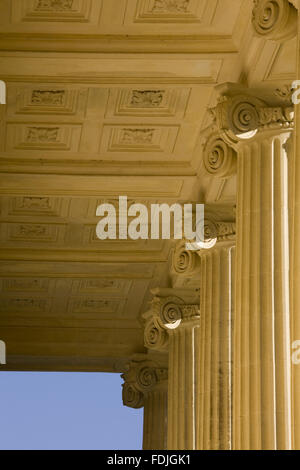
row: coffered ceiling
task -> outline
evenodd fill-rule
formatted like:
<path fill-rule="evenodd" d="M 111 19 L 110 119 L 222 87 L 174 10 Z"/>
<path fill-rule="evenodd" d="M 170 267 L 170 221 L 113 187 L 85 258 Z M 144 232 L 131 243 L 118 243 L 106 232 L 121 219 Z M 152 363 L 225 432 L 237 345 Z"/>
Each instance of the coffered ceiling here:
<path fill-rule="evenodd" d="M 33 370 L 79 370 L 120 371 L 129 356 L 144 352 L 140 315 L 147 309 L 151 288 L 170 285 L 168 262 L 172 248 L 172 241 L 99 241 L 96 237 L 96 207 L 103 202 L 117 203 L 118 195 L 127 195 L 130 201 L 142 203 L 188 201 L 235 205 L 235 178 L 214 181 L 205 173 L 202 162 L 202 132 L 210 123 L 208 109 L 215 101 L 214 85 L 228 81 L 265 88 L 278 95 L 295 77 L 295 42 L 291 41 L 281 46 L 254 37 L 251 27 L 252 0 L 0 0 L 0 78 L 7 82 L 7 105 L 0 108 L 0 242 L 0 338 L 7 342 L 8 369 Z"/>

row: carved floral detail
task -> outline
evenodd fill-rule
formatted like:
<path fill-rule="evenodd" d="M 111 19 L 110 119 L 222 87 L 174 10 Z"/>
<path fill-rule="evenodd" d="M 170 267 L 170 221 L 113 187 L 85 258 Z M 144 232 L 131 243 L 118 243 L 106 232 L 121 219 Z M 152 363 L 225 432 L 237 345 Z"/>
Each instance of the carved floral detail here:
<path fill-rule="evenodd" d="M 185 305 L 181 308 L 182 314 L 182 316 L 185 321 L 192 321 L 198 318 L 200 318 L 200 310 L 198 305 Z"/>
<path fill-rule="evenodd" d="M 292 95 L 294 90 L 293 90 L 291 85 L 287 85 L 287 84 L 283 86 L 276 89 L 274 93 L 275 95 L 276 96 L 284 100 L 291 101 Z"/>
<path fill-rule="evenodd" d="M 27 131 L 26 142 L 31 143 L 50 143 L 57 142 L 58 138 L 59 128 L 34 127 L 30 127 Z"/>
<path fill-rule="evenodd" d="M 216 222 L 217 237 L 219 241 L 223 241 L 234 239 L 236 234 L 236 224 L 232 222 Z"/>
<path fill-rule="evenodd" d="M 278 124 L 283 127 L 289 127 L 293 120 L 294 112 L 292 107 L 288 108 L 274 107 L 273 108 L 269 107 L 263 107 L 259 109 L 259 113 L 260 125 L 263 126 L 270 124 Z"/>
<path fill-rule="evenodd" d="M 24 224 L 19 226 L 19 234 L 24 237 L 27 238 L 39 238 L 45 236 L 47 232 L 47 228 L 46 226 L 38 225 L 30 225 L 28 224 L 24 225 Z"/>
<path fill-rule="evenodd" d="M 56 106 L 62 106 L 64 103 L 65 95 L 65 91 L 63 90 L 33 90 L 32 92 L 31 99 L 31 103 L 34 105 L 39 105 L 43 106 L 47 105 Z"/>
<path fill-rule="evenodd" d="M 165 91 L 161 90 L 133 90 L 132 92 L 130 104 L 132 107 L 139 108 L 145 108 L 158 107 L 160 106 L 162 102 L 164 97 Z"/>
<path fill-rule="evenodd" d="M 73 6 L 74 0 L 37 0 L 35 10 L 38 11 L 68 11 L 72 10 Z"/>
<path fill-rule="evenodd" d="M 145 144 L 151 144 L 153 141 L 154 134 L 155 130 L 153 129 L 123 129 L 121 140 L 121 143 L 126 144 L 132 144 L 136 145 Z"/>
<path fill-rule="evenodd" d="M 153 13 L 188 13 L 188 8 L 190 4 L 190 0 L 154 0 L 154 4 L 152 10 Z"/>
<path fill-rule="evenodd" d="M 49 209 L 50 207 L 50 199 L 47 197 L 34 197 L 24 196 L 21 201 L 20 208 L 25 209 Z"/>

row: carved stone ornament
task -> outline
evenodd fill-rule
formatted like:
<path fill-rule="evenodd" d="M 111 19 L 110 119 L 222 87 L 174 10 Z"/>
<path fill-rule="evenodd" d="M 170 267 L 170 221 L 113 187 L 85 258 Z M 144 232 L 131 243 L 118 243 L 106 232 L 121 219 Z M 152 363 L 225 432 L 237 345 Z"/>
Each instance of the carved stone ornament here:
<path fill-rule="evenodd" d="M 35 9 L 38 11 L 52 11 L 56 12 L 59 11 L 65 11 L 72 10 L 73 6 L 74 0 L 38 0 Z"/>
<path fill-rule="evenodd" d="M 289 2 L 290 3 L 296 8 L 298 9 L 299 7 L 299 0 L 288 0 Z"/>
<path fill-rule="evenodd" d="M 218 133 L 213 133 L 210 137 L 205 144 L 203 153 L 205 170 L 212 176 L 225 177 L 223 178 L 229 177 L 235 174 L 237 170 L 237 155 L 235 150 L 231 147 L 223 140 L 220 137 Z"/>
<path fill-rule="evenodd" d="M 158 318 L 152 317 L 147 320 L 145 325 L 144 332 L 144 343 L 146 348 L 152 350 L 164 351 L 167 350 L 168 344 L 168 333 L 163 327 L 161 323 Z"/>
<path fill-rule="evenodd" d="M 199 257 L 196 252 L 186 249 L 186 244 L 185 240 L 177 242 L 172 258 L 172 271 L 177 275 L 181 275 L 187 277 L 194 277 L 198 275 L 201 267 L 201 262 Z"/>
<path fill-rule="evenodd" d="M 174 290 L 174 295 L 161 295 L 160 292 L 154 292 L 154 297 L 152 301 L 150 310 L 143 315 L 144 323 L 144 343 L 146 348 L 163 352 L 167 350 L 169 337 L 168 335 L 171 330 L 175 330 L 181 326 L 187 326 L 190 322 L 194 322 L 200 320 L 200 307 L 199 290 L 195 289 L 188 289 L 183 291 L 188 293 L 188 297 L 185 297 L 181 290 L 178 291 L 178 297 L 176 289 L 166 289 L 167 293 L 172 293 Z"/>
<path fill-rule="evenodd" d="M 297 34 L 297 18 L 296 1 L 291 2 L 287 0 L 254 0 L 254 4 L 252 22 L 254 30 L 258 36 L 273 40 L 284 41 L 291 39 Z"/>
<path fill-rule="evenodd" d="M 152 303 L 154 311 L 159 319 L 161 324 L 165 329 L 170 330 L 177 328 L 188 319 L 189 320 L 191 319 L 190 310 L 188 315 L 186 315 L 187 307 L 193 310 L 194 318 L 196 320 L 200 317 L 199 306 L 200 302 L 196 304 L 192 304 L 181 298 L 176 296 L 165 297 L 161 297 L 155 296 Z"/>
<path fill-rule="evenodd" d="M 122 395 L 124 405 L 136 409 L 143 407 L 145 394 L 146 394 L 152 391 L 156 388 L 167 383 L 168 375 L 167 369 L 161 367 L 153 361 L 143 360 L 145 361 L 133 361 L 128 364 L 126 372 L 121 376 L 124 380 Z"/>
<path fill-rule="evenodd" d="M 154 4 L 152 10 L 153 13 L 187 13 L 190 2 L 190 0 L 154 0 Z"/>
<path fill-rule="evenodd" d="M 219 102 L 216 107 L 212 110 L 216 124 L 219 130 L 219 134 L 220 138 L 231 147 L 235 148 L 236 144 L 240 141 L 254 137 L 259 132 L 277 130 L 291 130 L 294 126 L 294 111 L 293 107 L 268 106 L 266 102 L 251 95 L 239 95 L 233 96 L 224 94 L 219 98 Z M 206 162 L 209 162 L 207 155 Z M 207 148 L 211 153 L 210 147 Z"/>

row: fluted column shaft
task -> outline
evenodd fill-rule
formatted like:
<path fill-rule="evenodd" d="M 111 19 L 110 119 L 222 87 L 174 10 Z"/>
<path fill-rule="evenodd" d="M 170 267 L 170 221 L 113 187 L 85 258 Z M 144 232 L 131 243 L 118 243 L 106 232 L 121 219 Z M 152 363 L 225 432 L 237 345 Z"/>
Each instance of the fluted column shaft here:
<path fill-rule="evenodd" d="M 167 370 L 149 359 L 138 358 L 132 361 L 127 365 L 126 372 L 121 376 L 124 380 L 123 389 L 123 402 L 125 406 L 137 409 L 144 407 L 144 417 L 143 450 L 165 450 L 167 447 L 167 406 L 168 398 L 167 393 L 168 389 Z"/>
<path fill-rule="evenodd" d="M 177 329 L 169 331 L 169 374 L 168 397 L 168 450 L 193 450 L 197 449 L 197 421 L 199 405 L 200 338 L 200 324 L 198 320 L 185 323 Z"/>
<path fill-rule="evenodd" d="M 167 447 L 167 402 L 168 404 L 167 395 L 167 383 L 165 387 L 160 387 L 146 394 L 144 401 L 144 420 L 143 443 L 143 450 L 165 450 Z"/>
<path fill-rule="evenodd" d="M 236 272 L 236 312 L 234 342 L 234 420 L 233 424 L 235 449 L 287 449 L 291 448 L 290 367 L 289 252 L 288 194 L 288 160 L 284 145 L 290 136 L 290 132 L 277 129 L 277 133 L 271 131 L 260 133 L 249 141 L 241 142 L 238 147 L 237 233 Z"/>
<path fill-rule="evenodd" d="M 209 250 L 201 255 L 201 282 L 200 325 L 201 333 L 200 343 L 201 369 L 200 383 L 199 438 L 198 448 L 202 450 L 230 450 L 232 446 L 232 346 L 234 302 L 234 268 L 235 248 L 231 243 L 226 245 Z"/>
<path fill-rule="evenodd" d="M 291 264 L 290 268 L 291 274 L 290 284 L 291 290 L 291 295 L 290 299 L 291 303 L 291 343 L 292 347 L 300 341 L 300 246 L 300 162 L 299 158 L 300 146 L 300 104 L 295 105 L 295 133 L 293 143 L 291 141 L 291 147 L 295 144 L 290 159 L 290 170 L 291 190 L 290 194 L 291 236 Z M 300 364 L 292 361 L 292 428 L 293 432 L 292 437 L 292 445 L 294 450 L 300 450 Z M 300 17 L 298 11 L 298 27 L 297 50 L 297 79 L 300 79 Z M 300 5 L 296 0 L 294 4 Z M 299 93 L 297 97 L 299 100 Z"/>
<path fill-rule="evenodd" d="M 168 351 L 168 433 L 167 446 L 168 450 L 196 450 L 198 441 L 197 432 L 197 418 L 199 414 L 199 377 L 200 355 L 200 310 L 199 289 L 163 289 L 159 288 L 152 291 L 155 296 L 151 303 L 151 309 L 143 315 L 145 322 L 145 328 L 144 332 L 145 344 L 147 348 L 162 352 Z"/>

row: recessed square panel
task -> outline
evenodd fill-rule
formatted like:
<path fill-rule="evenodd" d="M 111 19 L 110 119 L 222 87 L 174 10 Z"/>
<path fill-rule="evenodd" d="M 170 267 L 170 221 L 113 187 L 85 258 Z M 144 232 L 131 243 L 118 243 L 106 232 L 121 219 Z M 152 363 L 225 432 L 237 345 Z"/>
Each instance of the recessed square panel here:
<path fill-rule="evenodd" d="M 101 142 L 101 153 L 110 153 L 114 152 L 127 153 L 135 152 L 146 153 L 150 152 L 155 153 L 163 153 L 168 154 L 172 153 L 178 136 L 179 130 L 179 126 L 161 126 L 149 125 L 145 126 L 135 125 L 129 125 L 127 124 L 123 126 L 104 126 L 103 135 Z"/>
<path fill-rule="evenodd" d="M 213 18 L 217 6 L 218 0 L 138 0 L 137 3 L 136 12 L 134 22 L 154 23 L 173 22 L 197 22 L 209 25 Z"/>
<path fill-rule="evenodd" d="M 7 133 L 6 150 L 20 149 L 21 150 L 44 150 L 55 151 L 78 151 L 82 129 L 82 125 L 59 125 L 34 123 L 30 124 L 9 123 L 7 126 Z"/>
<path fill-rule="evenodd" d="M 12 4 L 12 23 L 29 22 L 70 22 L 93 23 L 98 23 L 102 6 L 102 0 L 11 0 Z"/>
<path fill-rule="evenodd" d="M 172 89 L 162 86 L 160 87 L 141 87 L 113 89 L 110 90 L 110 94 L 107 112 L 107 117 L 129 116 L 158 117 L 175 117 L 179 119 L 183 119 L 188 102 L 190 93 L 190 88 L 180 88 Z"/>
<path fill-rule="evenodd" d="M 67 88 L 65 85 L 59 86 L 48 85 L 48 86 L 38 84 L 25 87 L 8 86 L 7 109 L 7 116 L 30 115 L 51 115 L 56 116 L 58 115 L 79 116 L 83 119 L 87 98 L 87 89 L 84 96 L 85 100 L 79 100 L 79 89 Z M 85 93 L 81 93 L 81 96 Z"/>

